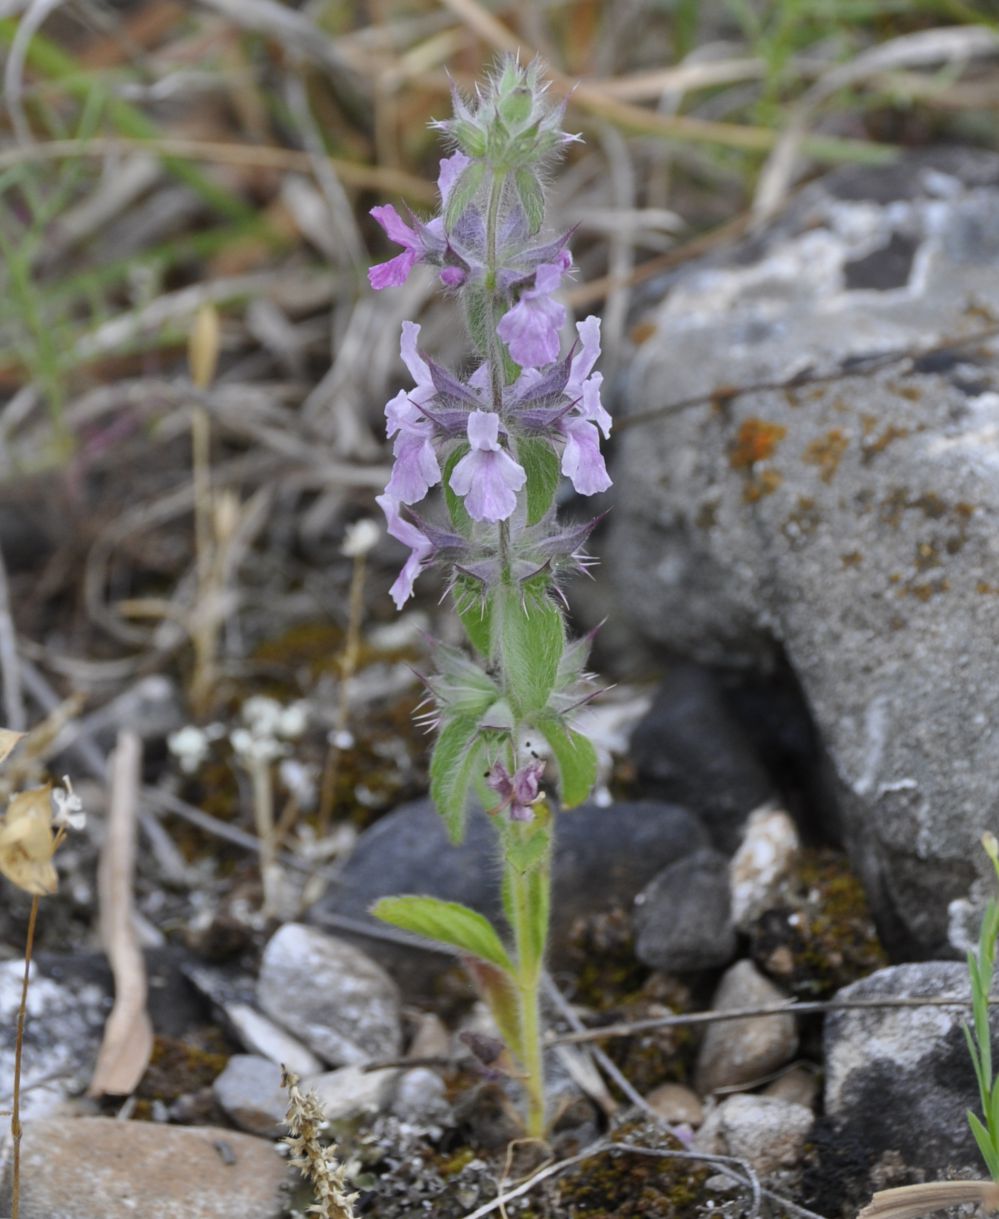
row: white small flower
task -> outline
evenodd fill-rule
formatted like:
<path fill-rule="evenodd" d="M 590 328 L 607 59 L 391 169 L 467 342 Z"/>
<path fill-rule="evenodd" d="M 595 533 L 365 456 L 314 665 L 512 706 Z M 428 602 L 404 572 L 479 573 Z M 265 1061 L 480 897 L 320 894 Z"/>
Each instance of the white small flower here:
<path fill-rule="evenodd" d="M 262 737 L 274 736 L 278 731 L 282 709 L 281 705 L 272 698 L 257 695 L 249 698 L 242 705 L 241 712 L 244 722 L 255 736 Z"/>
<path fill-rule="evenodd" d="M 209 740 L 204 730 L 192 725 L 188 725 L 169 735 L 167 743 L 170 751 L 178 760 L 182 771 L 186 774 L 194 774 L 208 756 Z"/>
<path fill-rule="evenodd" d="M 280 762 L 279 771 L 282 781 L 289 792 L 302 808 L 311 808 L 315 805 L 317 790 L 315 768 L 304 764 L 294 758 L 286 758 Z"/>
<path fill-rule="evenodd" d="M 341 553 L 347 557 L 357 558 L 366 554 L 376 545 L 381 536 L 381 530 L 371 518 L 364 518 L 346 527 L 344 535 L 344 540 L 341 547 Z"/>
<path fill-rule="evenodd" d="M 286 739 L 295 739 L 301 737 L 305 732 L 308 721 L 308 708 L 306 702 L 299 701 L 289 705 L 281 710 L 277 724 L 277 734 Z"/>
<path fill-rule="evenodd" d="M 68 776 L 63 776 L 63 787 L 55 787 L 51 793 L 54 806 L 53 823 L 57 828 L 67 828 L 77 831 L 83 830 L 86 823 L 86 816 L 80 799 L 73 789 L 72 782 Z"/>
<path fill-rule="evenodd" d="M 229 740 L 234 751 L 243 761 L 269 763 L 274 761 L 286 754 L 286 748 L 275 737 L 268 735 L 259 735 L 245 728 L 234 728 L 230 734 Z"/>

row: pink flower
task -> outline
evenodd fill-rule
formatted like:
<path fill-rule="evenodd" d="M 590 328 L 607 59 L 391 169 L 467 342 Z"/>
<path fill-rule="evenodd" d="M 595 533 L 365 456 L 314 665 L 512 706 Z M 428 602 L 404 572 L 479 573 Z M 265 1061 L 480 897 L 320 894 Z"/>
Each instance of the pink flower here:
<path fill-rule="evenodd" d="M 507 519 L 517 507 L 517 493 L 526 484 L 526 472 L 498 443 L 499 417 L 496 413 L 474 410 L 468 416 L 467 433 L 471 451 L 457 463 L 451 475 L 450 486 L 459 495 L 464 497 L 465 507 L 471 517 L 478 521 L 496 522 Z"/>
<path fill-rule="evenodd" d="M 505 314 L 497 327 L 497 332 L 507 345 L 512 359 L 522 367 L 535 368 L 552 362 L 558 358 L 560 349 L 559 332 L 565 320 L 565 307 L 550 297 L 559 288 L 564 268 L 561 261 L 557 263 L 543 263 L 536 268 L 534 287 L 523 291 L 516 305 Z"/>
<path fill-rule="evenodd" d="M 370 213 L 392 241 L 404 247 L 403 253 L 388 261 L 371 267 L 367 273 L 372 289 L 381 290 L 390 287 L 400 286 L 405 283 L 413 267 L 422 257 L 423 247 L 419 234 L 404 222 L 392 205 L 383 205 L 371 209 Z"/>
<path fill-rule="evenodd" d="M 401 356 L 417 385 L 410 391 L 401 391 L 386 404 L 387 436 L 396 437 L 393 448 L 395 461 L 386 492 L 394 499 L 407 505 L 423 500 L 430 487 L 440 482 L 441 473 L 433 442 L 433 425 L 419 408 L 433 399 L 436 392 L 428 365 L 420 355 L 417 347 L 420 325 L 404 320 L 400 348 Z"/>
<path fill-rule="evenodd" d="M 375 498 L 385 515 L 389 534 L 412 550 L 396 580 L 391 587 L 390 593 L 399 611 L 413 593 L 413 585 L 433 549 L 432 542 L 414 525 L 400 516 L 399 502 L 387 493 Z"/>
<path fill-rule="evenodd" d="M 600 388 L 602 384 L 602 374 L 589 375 L 600 353 L 600 319 L 592 314 L 576 325 L 580 346 L 571 359 L 569 374 L 564 391 L 571 399 L 579 401 L 581 414 L 599 426 L 605 437 L 609 436 L 612 423 L 611 417 L 602 404 L 600 397 Z"/>
<path fill-rule="evenodd" d="M 561 466 L 562 473 L 570 479 L 577 493 L 589 496 L 608 489 L 612 484 L 600 448 L 599 435 L 595 424 L 580 416 L 570 415 L 561 420 L 558 426 L 565 440 Z"/>
<path fill-rule="evenodd" d="M 441 197 L 442 205 L 446 205 L 455 184 L 470 163 L 470 158 L 458 150 L 457 151 L 450 156 L 442 159 L 439 165 L 439 172 L 437 182 L 439 192 Z"/>
<path fill-rule="evenodd" d="M 529 821 L 533 819 L 531 805 L 539 799 L 539 782 L 544 769 L 544 761 L 534 761 L 517 770 L 512 777 L 502 762 L 496 762 L 486 777 L 486 785 L 501 797 L 501 802 L 496 808 L 489 810 L 493 815 L 508 807 L 511 821 Z"/>

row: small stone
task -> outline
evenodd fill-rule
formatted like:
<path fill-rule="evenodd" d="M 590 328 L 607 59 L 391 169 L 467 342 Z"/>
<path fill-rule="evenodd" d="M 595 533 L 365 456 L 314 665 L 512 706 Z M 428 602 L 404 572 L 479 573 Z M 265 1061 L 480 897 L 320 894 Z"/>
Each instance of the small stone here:
<path fill-rule="evenodd" d="M 282 1193 L 288 1169 L 270 1142 L 226 1129 L 186 1127 L 92 1117 L 24 1123 L 21 1155 L 21 1219 L 134 1219 L 138 1215 L 154 1215 L 158 1219 L 277 1219 L 285 1213 Z M 8 1151 L 1 1209 L 9 1214 L 10 1169 Z"/>
<path fill-rule="evenodd" d="M 796 1066 L 783 1073 L 763 1090 L 763 1095 L 774 1097 L 808 1107 L 814 1111 L 819 1089 L 819 1082 L 815 1072 L 801 1066 Z"/>
<path fill-rule="evenodd" d="M 449 1055 L 451 1046 L 451 1036 L 443 1021 L 434 1013 L 428 1012 L 422 1014 L 408 1049 L 407 1057 L 415 1059 L 445 1058 Z"/>
<path fill-rule="evenodd" d="M 647 1104 L 651 1106 L 660 1117 L 671 1124 L 686 1124 L 695 1128 L 701 1125 L 705 1116 L 702 1102 L 695 1092 L 685 1086 L 674 1083 L 666 1083 L 657 1087 L 645 1097 Z"/>
<path fill-rule="evenodd" d="M 315 1091 L 322 1105 L 327 1120 L 334 1121 L 351 1119 L 366 1114 L 382 1112 L 389 1105 L 399 1072 L 394 1069 L 382 1069 L 366 1072 L 360 1066 L 352 1065 L 308 1078 L 301 1084 L 302 1089 Z"/>
<path fill-rule="evenodd" d="M 401 1120 L 411 1122 L 424 1122 L 439 1123 L 447 1120 L 451 1115 L 451 1107 L 447 1099 L 445 1083 L 437 1073 L 427 1068 L 416 1067 L 403 1072 L 399 1077 L 391 1104 L 391 1112 Z"/>
<path fill-rule="evenodd" d="M 769 805 L 758 809 L 750 815 L 742 842 L 732 858 L 729 867 L 732 918 L 738 930 L 748 933 L 754 921 L 768 909 L 778 897 L 781 883 L 790 873 L 800 849 L 800 839 L 794 822 L 785 811 Z"/>
<path fill-rule="evenodd" d="M 635 954 L 642 963 L 661 972 L 685 972 L 715 968 L 728 964 L 736 953 L 736 934 L 731 922 L 727 859 L 718 852 L 706 847 L 669 865 L 652 880 L 636 898 L 634 904 Z"/>
<path fill-rule="evenodd" d="M 805 1106 L 777 1098 L 759 1095 L 739 1094 L 727 1098 L 709 1114 L 695 1140 L 696 1148 L 710 1154 L 730 1155 L 748 1160 L 757 1172 L 764 1176 L 794 1166 L 800 1162 L 814 1119 L 812 1111 Z"/>
<path fill-rule="evenodd" d="M 260 1055 L 274 1063 L 285 1066 L 300 1077 L 322 1072 L 323 1065 L 319 1058 L 298 1040 L 250 1005 L 236 1003 L 225 1007 L 225 1013 L 233 1030 L 245 1048 L 253 1054 Z"/>
<path fill-rule="evenodd" d="M 702 1043 L 697 1062 L 696 1077 L 698 1091 L 704 1096 L 719 1088 L 753 1083 L 783 1066 L 795 1056 L 798 1044 L 795 1017 L 789 1013 L 762 1017 L 746 1017 L 716 1022 L 710 1025 Z M 712 1010 L 719 1011 L 744 1008 L 769 1007 L 787 1002 L 787 997 L 746 959 L 734 964 L 723 976 L 713 1000 Z"/>
<path fill-rule="evenodd" d="M 215 1098 L 231 1119 L 243 1130 L 268 1138 L 275 1138 L 281 1133 L 288 1102 L 287 1093 L 281 1085 L 282 1068 L 268 1059 L 254 1055 L 234 1055 L 212 1085 Z"/>
<path fill-rule="evenodd" d="M 388 974 L 360 949 L 317 929 L 299 924 L 286 924 L 272 937 L 264 951 L 257 988 L 258 1002 L 263 1011 L 301 1040 L 324 1061 L 337 1066 L 362 1063 L 372 1059 L 397 1057 L 402 1046 L 398 988 Z"/>

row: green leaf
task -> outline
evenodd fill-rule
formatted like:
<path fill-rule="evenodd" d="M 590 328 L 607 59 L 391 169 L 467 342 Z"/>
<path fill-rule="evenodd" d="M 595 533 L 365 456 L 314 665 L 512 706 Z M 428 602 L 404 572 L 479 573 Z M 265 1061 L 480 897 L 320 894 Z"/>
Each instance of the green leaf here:
<path fill-rule="evenodd" d="M 463 964 L 489 1007 L 500 1033 L 507 1045 L 518 1058 L 523 1058 L 521 1040 L 519 995 L 510 970 L 498 968 L 491 963 L 472 957 L 464 959 Z"/>
<path fill-rule="evenodd" d="M 523 840 L 517 840 L 514 836 L 505 846 L 506 859 L 514 870 L 525 875 L 541 866 L 548 856 L 551 837 L 543 830 L 528 838 Z"/>
<path fill-rule="evenodd" d="M 515 172 L 515 188 L 528 223 L 529 234 L 533 235 L 539 230 L 544 220 L 545 208 L 544 192 L 537 175 L 527 170 L 522 169 Z"/>
<path fill-rule="evenodd" d="M 988 1127 L 994 1137 L 999 1130 L 999 1079 L 997 1079 L 993 1085 L 987 1109 L 983 1110 L 983 1115 L 986 1116 Z"/>
<path fill-rule="evenodd" d="M 981 1154 L 993 1179 L 999 1182 L 999 1155 L 991 1141 L 988 1133 L 978 1118 L 972 1111 L 967 1110 L 967 1119 Z"/>
<path fill-rule="evenodd" d="M 464 836 L 465 817 L 469 792 L 484 744 L 479 732 L 478 720 L 469 716 L 454 716 L 444 723 L 436 742 L 430 764 L 430 794 L 445 823 L 449 837 L 454 844 L 460 843 Z"/>
<path fill-rule="evenodd" d="M 965 1023 L 962 1028 L 978 1085 L 984 1111 L 987 1098 L 987 1090 L 984 1084 L 980 1056 L 969 1026 Z"/>
<path fill-rule="evenodd" d="M 401 929 L 436 940 L 460 949 L 507 972 L 512 971 L 512 964 L 496 930 L 482 914 L 461 904 L 426 896 L 406 895 L 381 899 L 371 909 L 372 915 Z"/>
<path fill-rule="evenodd" d="M 532 526 L 541 520 L 551 507 L 560 478 L 559 459 L 549 443 L 545 440 L 537 437 L 521 438 L 517 445 L 517 457 L 527 476 L 527 525 Z"/>
<path fill-rule="evenodd" d="M 454 492 L 450 485 L 451 474 L 459 461 L 471 450 L 468 442 L 461 442 L 447 457 L 444 464 L 442 480 L 445 501 L 453 525 L 465 537 L 470 536 L 473 528 L 472 520 L 465 508 L 463 499 Z"/>
<path fill-rule="evenodd" d="M 518 716 L 530 717 L 541 711 L 547 703 L 553 689 L 565 642 L 563 616 L 542 586 L 506 586 L 497 591 L 494 613 L 498 615 L 499 641 L 503 670 L 511 703 Z"/>
<path fill-rule="evenodd" d="M 483 183 L 486 167 L 483 161 L 473 160 L 453 185 L 444 212 L 444 228 L 449 232 L 464 213 Z"/>
<path fill-rule="evenodd" d="M 492 648 L 492 596 L 483 596 L 480 585 L 476 582 L 460 576 L 455 583 L 452 595 L 456 611 L 471 643 L 482 656 L 489 659 Z"/>
<path fill-rule="evenodd" d="M 559 772 L 559 788 L 563 806 L 571 808 L 585 801 L 591 793 L 597 777 L 598 761 L 596 750 L 588 738 L 567 726 L 553 713 L 539 717 L 536 721 L 537 726 L 548 742 L 557 763 Z"/>

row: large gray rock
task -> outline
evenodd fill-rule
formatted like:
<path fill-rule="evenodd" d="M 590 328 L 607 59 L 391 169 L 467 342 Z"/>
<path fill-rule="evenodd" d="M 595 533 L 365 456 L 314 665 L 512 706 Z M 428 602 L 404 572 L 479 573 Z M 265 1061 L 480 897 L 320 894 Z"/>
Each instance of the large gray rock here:
<path fill-rule="evenodd" d="M 717 846 L 730 851 L 737 846 L 746 815 L 774 794 L 773 784 L 756 750 L 730 709 L 722 683 L 713 671 L 700 665 L 682 664 L 672 667 L 649 710 L 632 731 L 629 752 L 644 791 L 692 810 L 699 816 Z"/>
<path fill-rule="evenodd" d="M 836 772 L 846 842 L 887 939 L 927 954 L 945 949 L 948 900 L 963 894 L 973 876 L 973 843 L 999 812 L 999 756 L 992 727 L 999 719 L 999 547 L 994 523 L 999 505 L 999 385 L 991 369 L 999 344 L 988 332 L 999 315 L 999 157 L 977 151 L 945 150 L 904 160 L 889 168 L 842 169 L 802 193 L 772 229 L 723 256 L 678 272 L 643 320 L 654 333 L 629 356 L 616 465 L 617 502 L 606 551 L 622 604 L 649 638 L 704 662 L 766 665 L 783 649 L 798 677 Z M 786 385 L 798 377 L 799 386 L 726 395 L 725 387 Z M 676 407 L 628 429 L 626 415 Z"/>
<path fill-rule="evenodd" d="M 930 1177 L 956 1170 L 983 1168 L 966 1120 L 966 1109 L 979 1110 L 976 1082 L 961 1026 L 970 1017 L 967 1008 L 942 1006 L 904 1007 L 829 1012 L 824 1027 L 826 1113 L 833 1125 L 833 1138 L 845 1147 L 860 1145 L 865 1149 L 866 1167 L 873 1170 L 885 1156 L 901 1157 L 905 1165 Z M 969 997 L 970 993 L 966 967 L 961 963 L 933 961 L 885 968 L 837 992 L 835 1001 L 917 998 Z M 999 1017 L 993 1019 L 993 1038 L 999 1029 Z"/>

